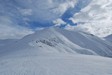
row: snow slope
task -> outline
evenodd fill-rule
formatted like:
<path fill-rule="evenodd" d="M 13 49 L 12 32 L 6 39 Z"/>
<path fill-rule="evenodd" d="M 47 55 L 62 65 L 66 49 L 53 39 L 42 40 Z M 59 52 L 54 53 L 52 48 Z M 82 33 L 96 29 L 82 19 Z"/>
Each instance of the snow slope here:
<path fill-rule="evenodd" d="M 7 44 L 4 46 L 0 47 L 0 75 L 110 75 L 112 74 L 111 69 L 112 71 L 112 65 L 111 67 L 112 62 L 111 58 L 107 58 L 112 56 L 112 45 L 106 41 L 99 38 L 91 34 L 76 30 L 77 31 L 69 31 L 64 29 L 56 28 L 45 28 L 47 29 L 40 30 L 35 33 L 28 35 L 21 39 L 15 41 L 10 44 L 11 45 Z M 106 56 L 107 57 L 102 57 L 102 56 Z"/>
<path fill-rule="evenodd" d="M 29 35 L 25 36 L 24 38 L 17 41 L 10 45 L 5 46 L 5 48 L 1 49 L 2 54 L 6 54 L 12 56 L 16 54 L 16 56 L 35 55 L 40 54 L 41 56 L 41 53 L 68 53 L 79 54 L 96 55 L 106 56 L 111 57 L 112 55 L 112 46 L 108 42 L 101 39 L 91 34 L 86 33 L 81 31 L 69 31 L 64 29 L 56 28 L 50 28 L 42 30 L 36 32 L 36 33 Z M 34 53 L 32 51 L 33 49 Z"/>
<path fill-rule="evenodd" d="M 16 39 L 7 39 L 3 40 L 0 40 L 0 46 L 5 46 L 7 43 L 7 45 L 12 43 L 18 40 Z"/>
<path fill-rule="evenodd" d="M 108 35 L 110 36 L 105 37 L 106 40 L 112 43 L 112 35 Z"/>
<path fill-rule="evenodd" d="M 75 14 L 74 13 L 74 17 L 70 19 L 75 23 L 78 23 L 80 28 L 84 29 L 86 31 L 96 35 L 100 37 L 105 37 L 111 34 L 112 34 L 112 14 L 111 16 L 112 12 L 112 0 L 92 0 L 91 3 L 81 10 L 79 13 Z"/>
<path fill-rule="evenodd" d="M 0 75 L 112 75 L 112 60 L 109 58 L 100 57 L 92 56 L 75 55 L 61 55 L 57 54 L 57 55 L 52 54 L 54 55 L 50 55 L 34 56 L 29 56 L 31 57 L 25 56 L 27 57 L 13 58 L 1 60 L 0 58 Z"/>

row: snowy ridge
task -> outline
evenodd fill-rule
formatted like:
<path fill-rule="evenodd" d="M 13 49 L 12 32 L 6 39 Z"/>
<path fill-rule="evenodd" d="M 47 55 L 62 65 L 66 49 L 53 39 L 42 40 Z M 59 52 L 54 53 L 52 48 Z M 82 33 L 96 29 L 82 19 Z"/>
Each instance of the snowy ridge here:
<path fill-rule="evenodd" d="M 105 37 L 106 40 L 112 43 L 112 35 L 108 35 L 110 36 Z"/>
<path fill-rule="evenodd" d="M 36 32 L 36 33 L 29 35 L 25 36 L 24 38 L 19 40 L 15 42 L 11 45 L 9 47 L 5 48 L 2 50 L 1 49 L 1 53 L 3 51 L 3 53 L 1 54 L 8 53 L 9 55 L 13 55 L 12 53 L 16 54 L 16 56 L 27 55 L 33 54 L 33 55 L 37 54 L 41 55 L 41 52 L 43 55 L 43 53 L 47 54 L 45 53 L 67 53 L 80 54 L 95 55 L 99 55 L 103 56 L 112 57 L 111 54 L 112 56 L 112 46 L 108 42 L 101 39 L 91 34 L 80 31 L 69 31 L 64 29 L 56 28 L 50 28 L 42 30 Z M 9 50 L 10 49 L 12 50 Z M 35 52 L 32 52 L 33 51 Z"/>
<path fill-rule="evenodd" d="M 21 39 L 14 41 L 13 41 L 9 44 L 5 44 L 1 47 L 0 48 L 0 75 L 110 75 L 112 74 L 111 69 L 112 71 L 112 65 L 111 67 L 112 62 L 111 58 L 106 58 L 108 57 L 112 57 L 112 46 L 108 41 L 104 40 L 101 39 L 91 34 L 80 31 L 69 31 L 64 29 L 56 28 L 50 28 L 46 29 L 40 30 L 35 33 L 28 35 Z M 105 56 L 106 57 L 101 57 L 101 56 Z"/>

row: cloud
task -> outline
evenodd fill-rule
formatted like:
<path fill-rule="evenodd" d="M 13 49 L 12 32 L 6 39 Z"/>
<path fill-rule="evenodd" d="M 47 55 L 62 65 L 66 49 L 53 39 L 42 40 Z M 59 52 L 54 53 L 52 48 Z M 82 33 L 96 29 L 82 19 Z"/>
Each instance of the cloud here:
<path fill-rule="evenodd" d="M 111 16 L 112 12 L 112 0 L 92 0 L 92 1 L 89 5 L 84 8 L 79 12 L 77 14 L 73 14 L 75 15 L 69 19 L 72 20 L 73 23 L 78 23 L 78 24 L 80 28 L 85 30 L 86 31 L 91 33 L 100 37 L 104 37 L 109 35 L 112 34 L 112 14 Z"/>
<path fill-rule="evenodd" d="M 32 9 L 19 9 L 18 7 L 18 9 L 23 16 L 31 16 L 32 14 Z"/>
<path fill-rule="evenodd" d="M 8 25 L 1 26 L 0 24 L 0 39 L 15 39 L 13 38 L 18 39 L 19 39 L 25 36 L 26 35 L 33 33 L 34 32 L 29 29 L 24 28 L 20 27 L 6 26 Z"/>
<path fill-rule="evenodd" d="M 84 1 L 80 0 L 0 0 L 0 38 L 16 38 L 20 37 L 19 38 L 23 36 L 33 32 L 32 29 L 34 29 L 36 30 L 44 27 L 56 25 L 67 24 L 68 20 L 67 22 L 63 19 L 62 18 L 63 15 L 69 16 L 69 14 L 74 13 L 74 7 L 76 11 L 78 8 L 82 8 L 84 5 L 85 7 L 86 1 L 87 3 L 91 0 L 82 0 Z M 71 9 L 73 10 L 68 10 Z M 68 12 L 67 14 L 65 13 Z"/>
<path fill-rule="evenodd" d="M 33 33 L 34 32 L 30 29 L 24 27 L 18 26 L 20 25 L 13 24 L 13 23 L 10 19 L 9 17 L 1 16 L 0 17 L 0 39 L 15 39 L 13 38 L 18 39 L 19 39 L 25 36 L 26 35 Z"/>
<path fill-rule="evenodd" d="M 2 4 L 1 7 L 1 8 L 3 12 L 6 12 L 5 15 L 6 15 L 9 14 L 8 15 L 13 14 L 14 17 L 13 18 L 15 17 L 15 19 L 17 18 L 23 20 L 21 19 L 26 18 L 31 19 L 28 21 L 33 22 L 39 22 L 41 24 L 45 24 L 50 23 L 54 20 L 60 17 L 70 8 L 74 8 L 77 3 L 77 0 L 10 0 L 12 1 L 8 0 L 4 0 L 0 2 L 3 2 L 1 3 L 0 4 Z M 9 11 L 11 10 L 11 12 L 9 12 L 10 14 L 7 13 Z M 2 9 L 3 8 L 4 6 L 4 9 Z"/>
<path fill-rule="evenodd" d="M 32 29 L 32 28 L 39 29 L 41 29 L 37 27 L 40 26 L 48 26 L 49 24 L 53 25 L 53 23 L 52 22 L 58 18 L 62 16 L 62 14 L 66 12 L 66 10 L 75 6 L 76 2 L 76 0 L 0 0 L 0 39 L 15 38 L 20 38 L 28 34 L 33 32 Z"/>
<path fill-rule="evenodd" d="M 53 22 L 55 26 L 59 26 L 64 25 L 67 23 L 63 21 L 63 20 L 59 18 L 53 21 Z"/>
<path fill-rule="evenodd" d="M 75 30 L 76 27 L 74 26 L 72 26 L 68 24 L 65 26 L 66 31 L 67 30 Z"/>

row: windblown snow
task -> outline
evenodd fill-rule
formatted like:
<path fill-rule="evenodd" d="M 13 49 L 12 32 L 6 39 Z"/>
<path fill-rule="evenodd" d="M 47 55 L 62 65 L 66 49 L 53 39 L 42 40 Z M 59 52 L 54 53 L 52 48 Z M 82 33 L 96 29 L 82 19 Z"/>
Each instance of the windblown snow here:
<path fill-rule="evenodd" d="M 50 27 L 52 28 L 47 28 L 42 30 L 38 30 L 38 31 L 32 34 L 28 35 L 23 38 L 22 39 L 9 41 L 11 43 L 7 44 L 2 44 L 3 40 L 1 43 L 0 41 L 0 75 L 112 75 L 112 68 L 111 63 L 112 65 L 112 59 L 108 57 L 112 57 L 112 44 L 107 41 L 97 37 L 92 34 L 76 30 L 74 31 L 70 31 L 63 29 L 58 28 L 54 28 Z"/>

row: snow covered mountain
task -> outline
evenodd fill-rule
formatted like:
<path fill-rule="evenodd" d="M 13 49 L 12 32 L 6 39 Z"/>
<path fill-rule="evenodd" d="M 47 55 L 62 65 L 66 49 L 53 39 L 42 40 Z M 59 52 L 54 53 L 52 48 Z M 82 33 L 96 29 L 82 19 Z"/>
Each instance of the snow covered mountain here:
<path fill-rule="evenodd" d="M 18 40 L 16 39 L 6 39 L 4 40 L 0 40 L 0 45 L 1 47 L 7 45 L 8 45 Z"/>
<path fill-rule="evenodd" d="M 112 74 L 111 69 L 112 71 L 112 65 L 111 67 L 112 62 L 111 58 L 106 58 L 108 57 L 112 57 L 112 45 L 108 42 L 105 40 L 103 40 L 91 34 L 76 30 L 77 31 L 69 31 L 64 29 L 56 28 L 45 28 L 47 29 L 39 30 L 32 34 L 28 35 L 21 39 L 10 42 L 10 44 L 5 44 L 1 46 L 0 47 L 0 75 L 69 75 L 67 74 L 74 75 L 88 75 L 92 74 L 99 75 L 99 74 L 106 75 L 110 75 Z M 101 56 L 105 56 L 106 57 L 101 57 Z"/>
<path fill-rule="evenodd" d="M 46 53 L 44 54 L 49 53 L 67 53 L 80 54 L 95 55 L 99 55 L 103 56 L 112 57 L 112 47 L 108 42 L 101 39 L 91 34 L 80 31 L 69 31 L 64 29 L 56 28 L 47 28 L 49 29 L 40 30 L 33 34 L 25 36 L 25 37 L 19 40 L 14 42 L 10 45 L 5 45 L 4 47 L 8 46 L 6 47 L 8 48 L 3 48 L 3 50 L 1 49 L 2 54 L 6 53 L 8 55 L 13 55 L 12 53 L 16 54 L 16 56 L 27 55 L 37 54 Z M 33 53 L 32 50 L 34 51 L 34 54 Z"/>
<path fill-rule="evenodd" d="M 0 38 L 3 39 L 7 39 L 5 40 L 0 40 L 0 75 L 112 75 L 112 14 L 112 0 L 0 0 Z M 17 36 L 24 37 L 20 39 L 8 39 L 11 38 L 20 38 Z M 58 27 L 62 27 L 63 28 L 58 28 Z M 52 26 L 51 28 L 49 27 Z M 50 28 L 45 28 L 48 27 Z"/>
<path fill-rule="evenodd" d="M 110 36 L 105 37 L 106 40 L 112 43 L 112 35 L 108 35 Z"/>
<path fill-rule="evenodd" d="M 84 30 L 100 37 L 105 37 L 111 34 L 112 34 L 112 14 L 111 16 L 112 12 L 112 0 L 92 0 L 91 3 L 90 3 L 78 13 L 73 15 L 75 16 L 74 17 L 70 19 L 75 23 L 78 23 L 80 28 L 84 29 Z"/>

